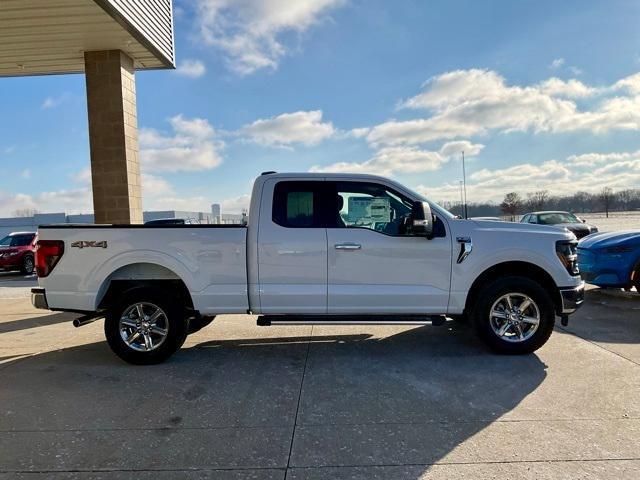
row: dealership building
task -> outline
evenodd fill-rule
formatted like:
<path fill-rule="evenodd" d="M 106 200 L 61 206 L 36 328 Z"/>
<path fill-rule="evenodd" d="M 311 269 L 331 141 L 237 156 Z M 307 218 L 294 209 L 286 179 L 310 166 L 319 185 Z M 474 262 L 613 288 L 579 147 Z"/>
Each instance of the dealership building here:
<path fill-rule="evenodd" d="M 86 84 L 94 218 L 96 223 L 141 223 L 143 219 L 140 166 L 139 161 L 135 76 L 137 70 L 175 68 L 172 1 L 166 0 L 0 0 L 0 77 L 57 74 L 85 74 Z"/>

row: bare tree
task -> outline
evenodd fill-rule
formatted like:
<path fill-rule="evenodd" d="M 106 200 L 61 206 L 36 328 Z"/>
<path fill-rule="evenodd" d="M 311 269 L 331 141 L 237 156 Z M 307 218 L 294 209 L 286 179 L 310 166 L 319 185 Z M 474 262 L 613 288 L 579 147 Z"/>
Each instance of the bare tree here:
<path fill-rule="evenodd" d="M 624 210 L 629 210 L 633 208 L 632 206 L 634 202 L 638 200 L 638 190 L 631 189 L 627 189 L 621 191 L 617 193 L 616 198 L 617 202 L 622 205 Z"/>
<path fill-rule="evenodd" d="M 608 218 L 610 208 L 613 202 L 614 198 L 613 190 L 609 187 L 603 187 L 599 194 L 599 198 L 604 208 L 606 217 Z"/>
<path fill-rule="evenodd" d="M 511 192 L 506 194 L 503 201 L 500 206 L 503 213 L 510 215 L 512 221 L 515 220 L 515 216 L 519 211 L 523 204 L 521 196 L 516 192 Z"/>
<path fill-rule="evenodd" d="M 573 196 L 573 204 L 575 205 L 575 209 L 583 213 L 589 208 L 589 204 L 591 203 L 593 195 L 587 192 L 583 191 L 577 191 Z"/>
<path fill-rule="evenodd" d="M 537 190 L 539 191 L 532 192 L 527 194 L 527 206 L 532 210 L 542 210 L 547 202 L 548 198 L 549 198 L 549 194 L 548 190 Z"/>

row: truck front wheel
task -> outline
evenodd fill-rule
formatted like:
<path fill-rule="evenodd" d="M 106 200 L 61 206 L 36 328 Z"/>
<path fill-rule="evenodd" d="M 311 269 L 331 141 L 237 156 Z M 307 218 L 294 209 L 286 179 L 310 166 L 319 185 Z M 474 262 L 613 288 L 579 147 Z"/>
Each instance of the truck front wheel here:
<path fill-rule="evenodd" d="M 185 341 L 188 329 L 188 323 L 183 306 L 175 299 L 162 290 L 154 288 L 144 288 L 132 289 L 123 295 L 118 302 L 109 309 L 106 317 L 104 326 L 106 339 L 113 352 L 128 363 L 135 364 L 154 364 L 161 363 L 173 354 Z"/>
<path fill-rule="evenodd" d="M 552 332 L 555 321 L 555 314 L 554 303 L 548 292 L 536 282 L 528 278 L 512 276 L 497 279 L 487 285 L 477 296 L 477 302 L 472 311 L 472 319 L 481 338 L 496 352 L 506 354 L 527 354 L 536 350 L 546 343 Z"/>

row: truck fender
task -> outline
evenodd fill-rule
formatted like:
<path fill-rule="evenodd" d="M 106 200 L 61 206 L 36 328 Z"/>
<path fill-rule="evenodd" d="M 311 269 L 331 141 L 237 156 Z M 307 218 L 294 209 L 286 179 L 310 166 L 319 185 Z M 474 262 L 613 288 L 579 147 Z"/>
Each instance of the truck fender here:
<path fill-rule="evenodd" d="M 107 291 L 112 279 L 122 273 L 122 279 L 145 280 L 160 280 L 171 279 L 182 280 L 189 292 L 193 291 L 193 274 L 182 262 L 164 253 L 150 250 L 141 250 L 143 251 L 127 252 L 121 253 L 97 266 L 87 277 L 87 290 L 97 292 L 95 303 L 96 309 Z M 127 272 L 127 267 L 133 267 Z"/>

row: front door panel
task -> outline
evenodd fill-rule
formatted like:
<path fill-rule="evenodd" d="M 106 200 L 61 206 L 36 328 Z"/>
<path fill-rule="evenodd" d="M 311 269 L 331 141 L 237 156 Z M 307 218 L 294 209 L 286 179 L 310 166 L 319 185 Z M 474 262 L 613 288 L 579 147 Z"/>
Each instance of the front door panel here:
<path fill-rule="evenodd" d="M 340 182 L 326 181 L 327 198 L 326 204 L 333 209 L 333 214 L 328 213 L 327 243 L 328 247 L 328 313 L 365 313 L 374 314 L 397 313 L 446 313 L 449 297 L 452 247 L 445 223 L 439 219 L 436 237 L 430 240 L 423 237 L 408 235 L 406 225 L 410 218 L 413 200 L 385 185 L 373 182 Z"/>
<path fill-rule="evenodd" d="M 328 271 L 328 313 L 445 313 L 448 305 L 451 262 L 451 243 L 448 237 L 429 240 L 421 237 L 392 237 L 371 230 L 356 228 L 327 229 L 329 266 Z M 344 244 L 355 244 L 360 248 L 344 250 L 338 247 Z"/>

